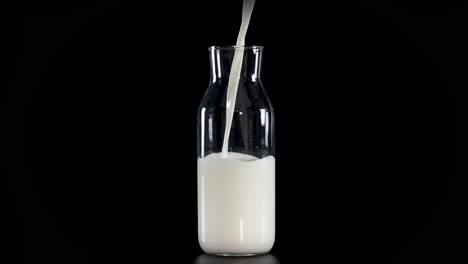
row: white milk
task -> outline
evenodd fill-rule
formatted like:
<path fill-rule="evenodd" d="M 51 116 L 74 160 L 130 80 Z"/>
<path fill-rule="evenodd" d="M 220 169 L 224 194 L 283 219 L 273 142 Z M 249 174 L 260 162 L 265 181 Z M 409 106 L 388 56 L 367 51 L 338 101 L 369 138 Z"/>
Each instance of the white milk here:
<path fill-rule="evenodd" d="M 255 1 L 256 0 L 244 0 L 243 5 L 242 16 L 242 20 L 241 25 L 236 44 L 236 47 L 232 63 L 231 68 L 228 84 L 226 98 L 226 122 L 222 148 L 222 156 L 226 158 L 228 151 L 228 143 L 235 107 L 236 98 L 242 66 L 244 52 L 245 38 L 246 34 L 250 21 Z"/>
<path fill-rule="evenodd" d="M 215 153 L 198 160 L 198 234 L 200 246 L 206 253 L 227 254 L 251 254 L 266 253 L 272 248 L 275 237 L 275 159 L 272 155 L 261 159 L 245 154 L 229 152 L 227 157 L 221 157 L 221 153 Z"/>

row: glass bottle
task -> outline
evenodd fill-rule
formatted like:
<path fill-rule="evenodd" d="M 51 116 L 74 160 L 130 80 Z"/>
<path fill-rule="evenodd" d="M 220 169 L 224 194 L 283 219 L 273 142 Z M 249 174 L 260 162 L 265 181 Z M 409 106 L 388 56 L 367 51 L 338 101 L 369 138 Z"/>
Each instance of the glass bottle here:
<path fill-rule="evenodd" d="M 201 248 L 208 254 L 232 256 L 243 256 L 267 253 L 272 248 L 275 237 L 275 166 L 274 115 L 272 105 L 266 93 L 260 78 L 263 48 L 259 46 L 243 47 L 213 47 L 209 48 L 211 76 L 209 85 L 201 102 L 198 112 L 198 237 Z M 236 49 L 243 53 L 242 67 L 240 73 L 233 117 L 228 140 L 227 156 L 222 153 L 226 122 L 226 111 L 227 91 L 232 63 Z"/>

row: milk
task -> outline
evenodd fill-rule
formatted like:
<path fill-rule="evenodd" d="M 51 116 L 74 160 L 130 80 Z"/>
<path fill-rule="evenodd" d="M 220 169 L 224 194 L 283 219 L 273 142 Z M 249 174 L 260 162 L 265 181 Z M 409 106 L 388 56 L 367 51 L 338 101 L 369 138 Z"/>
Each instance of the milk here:
<path fill-rule="evenodd" d="M 244 255 L 266 253 L 272 248 L 275 236 L 275 157 L 269 156 L 261 159 L 245 154 L 229 152 L 225 158 L 221 153 L 211 154 L 198 160 L 198 234 L 200 246 L 206 253 L 219 254 L 239 254 Z"/>
<path fill-rule="evenodd" d="M 222 148 L 222 156 L 225 157 L 227 156 L 228 148 L 228 143 L 234 112 L 236 99 L 243 59 L 244 52 L 245 38 L 246 34 L 250 21 L 255 1 L 256 0 L 244 0 L 243 5 L 241 26 L 239 32 L 237 40 L 229 78 L 226 97 L 226 121 L 225 130 Z"/>

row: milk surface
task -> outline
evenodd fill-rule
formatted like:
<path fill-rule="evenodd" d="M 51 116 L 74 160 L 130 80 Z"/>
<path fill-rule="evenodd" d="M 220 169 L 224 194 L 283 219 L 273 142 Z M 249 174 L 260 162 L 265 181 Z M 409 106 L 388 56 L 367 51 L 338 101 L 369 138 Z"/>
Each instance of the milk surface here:
<path fill-rule="evenodd" d="M 260 159 L 250 155 L 229 152 L 226 158 L 220 153 L 214 153 L 198 160 L 198 234 L 200 246 L 206 253 L 227 254 L 255 254 L 268 252 L 273 246 L 275 235 L 275 158 L 271 156 Z"/>

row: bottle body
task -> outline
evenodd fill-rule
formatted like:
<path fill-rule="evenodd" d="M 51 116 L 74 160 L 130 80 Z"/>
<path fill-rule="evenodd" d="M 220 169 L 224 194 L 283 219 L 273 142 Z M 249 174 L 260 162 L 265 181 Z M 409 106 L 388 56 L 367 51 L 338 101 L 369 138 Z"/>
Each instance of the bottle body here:
<path fill-rule="evenodd" d="M 230 68 L 236 47 L 210 47 L 211 75 L 212 79 L 198 110 L 198 181 L 198 234 L 200 246 L 206 253 L 222 255 L 250 255 L 266 253 L 272 248 L 275 237 L 275 168 L 274 145 L 274 114 L 272 106 L 260 80 L 260 74 L 262 47 L 242 47 L 244 56 L 235 105 L 228 143 L 227 153 L 221 153 L 226 126 L 226 97 Z"/>

